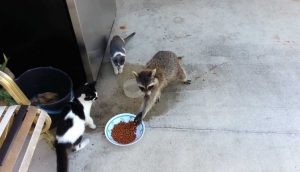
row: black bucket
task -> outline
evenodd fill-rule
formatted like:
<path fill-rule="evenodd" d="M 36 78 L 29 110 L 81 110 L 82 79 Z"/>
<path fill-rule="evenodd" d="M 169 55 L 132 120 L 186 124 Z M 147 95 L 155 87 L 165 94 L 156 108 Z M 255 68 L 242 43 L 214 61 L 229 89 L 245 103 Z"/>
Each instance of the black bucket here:
<path fill-rule="evenodd" d="M 34 96 L 42 93 L 49 92 L 57 93 L 59 98 L 59 99 L 54 102 L 47 104 L 37 104 L 36 106 L 46 111 L 52 119 L 60 118 L 58 116 L 62 111 L 65 105 L 72 100 L 73 96 L 73 84 L 71 78 L 64 72 L 58 69 L 51 67 L 37 67 L 39 68 L 34 68 L 27 71 L 20 75 L 15 81 L 20 88 L 30 101 Z"/>

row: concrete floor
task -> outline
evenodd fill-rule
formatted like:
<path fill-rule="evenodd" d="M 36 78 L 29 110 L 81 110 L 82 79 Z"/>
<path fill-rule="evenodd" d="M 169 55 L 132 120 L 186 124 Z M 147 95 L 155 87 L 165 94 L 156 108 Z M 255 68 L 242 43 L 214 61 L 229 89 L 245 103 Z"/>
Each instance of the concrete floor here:
<path fill-rule="evenodd" d="M 225 172 L 292 172 L 300 171 L 300 75 L 300 32 L 300 0 L 271 0 L 267 1 L 255 0 L 138 0 L 117 0 L 117 18 L 113 30 L 113 34 L 127 35 L 133 31 L 137 33 L 127 46 L 128 55 L 125 70 L 121 76 L 115 77 L 111 65 L 105 61 L 102 65 L 97 86 L 100 96 L 99 101 L 93 106 L 92 113 L 98 125 L 96 131 L 88 130 L 85 136 L 91 139 L 91 144 L 79 152 L 70 154 L 70 172 L 120 172 L 138 171 L 147 172 Z M 122 83 L 130 78 L 131 70 L 137 70 L 151 58 L 158 50 L 171 50 L 185 57 L 183 63 L 193 82 L 190 86 L 185 86 L 174 83 L 163 92 L 160 103 L 148 114 L 145 121 L 146 129 L 144 137 L 138 144 L 128 147 L 116 147 L 107 141 L 103 133 L 104 126 L 108 119 L 117 113 L 126 112 L 136 112 L 138 108 L 140 99 L 132 99 L 125 97 L 122 91 Z M 55 153 L 42 140 L 38 146 L 29 171 L 41 171 L 46 172 L 55 171 L 56 163 Z"/>

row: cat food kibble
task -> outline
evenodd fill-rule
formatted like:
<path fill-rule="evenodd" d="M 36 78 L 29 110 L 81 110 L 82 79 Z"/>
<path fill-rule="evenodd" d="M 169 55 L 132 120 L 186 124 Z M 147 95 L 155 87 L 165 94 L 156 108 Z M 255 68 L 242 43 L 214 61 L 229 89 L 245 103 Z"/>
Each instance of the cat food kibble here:
<path fill-rule="evenodd" d="M 132 121 L 127 123 L 123 122 L 118 123 L 120 124 L 115 125 L 113 129 L 112 130 L 112 136 L 115 141 L 121 144 L 128 144 L 132 142 L 136 139 L 136 124 Z"/>

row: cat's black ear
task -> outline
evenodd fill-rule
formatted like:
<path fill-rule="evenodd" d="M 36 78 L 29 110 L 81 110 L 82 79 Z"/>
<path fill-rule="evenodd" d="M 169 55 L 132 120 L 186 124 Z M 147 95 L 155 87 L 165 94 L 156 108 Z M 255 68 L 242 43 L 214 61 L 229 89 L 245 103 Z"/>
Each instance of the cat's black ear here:
<path fill-rule="evenodd" d="M 138 74 L 134 71 L 132 71 L 132 73 L 136 79 L 138 76 Z"/>

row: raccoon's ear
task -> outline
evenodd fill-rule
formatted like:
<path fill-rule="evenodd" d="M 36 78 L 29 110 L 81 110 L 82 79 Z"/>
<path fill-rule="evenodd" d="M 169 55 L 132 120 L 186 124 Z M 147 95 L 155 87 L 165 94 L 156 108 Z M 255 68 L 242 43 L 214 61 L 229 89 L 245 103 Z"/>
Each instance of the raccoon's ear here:
<path fill-rule="evenodd" d="M 153 79 L 156 73 L 156 68 L 152 70 L 151 78 L 152 77 Z"/>
<path fill-rule="evenodd" d="M 136 79 L 138 76 L 138 74 L 134 71 L 132 71 L 132 73 Z"/>

